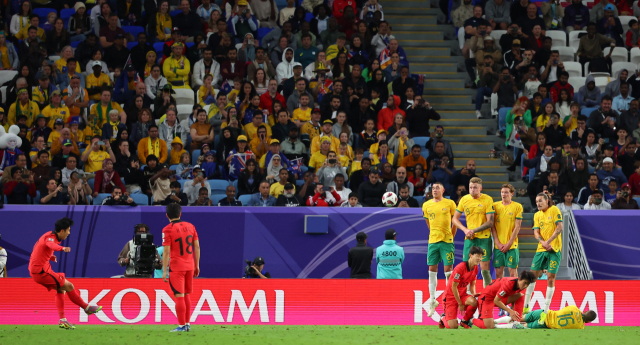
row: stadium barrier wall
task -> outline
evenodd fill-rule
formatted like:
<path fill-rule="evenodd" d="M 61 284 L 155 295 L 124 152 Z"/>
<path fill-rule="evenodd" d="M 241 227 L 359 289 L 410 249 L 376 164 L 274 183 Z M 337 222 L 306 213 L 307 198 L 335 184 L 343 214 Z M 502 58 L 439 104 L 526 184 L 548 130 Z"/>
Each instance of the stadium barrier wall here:
<path fill-rule="evenodd" d="M 194 327 L 200 324 L 343 325 L 436 325 L 443 310 L 442 303 L 431 318 L 427 316 L 428 284 L 426 280 L 275 279 L 269 280 L 241 279 L 195 279 L 192 297 L 192 322 Z M 103 311 L 89 317 L 67 299 L 65 305 L 67 319 L 76 324 L 176 324 L 175 308 L 169 284 L 157 279 L 98 279 L 76 278 L 71 281 L 86 301 L 103 306 Z M 567 305 L 576 305 L 582 310 L 595 310 L 598 316 L 592 326 L 640 326 L 637 308 L 640 303 L 636 282 L 624 281 L 558 281 L 551 309 L 558 310 Z M 0 294 L 0 308 L 7 317 L 3 318 L 4 324 L 56 324 L 58 319 L 53 292 L 49 292 L 29 278 L 0 279 L 0 290 L 12 292 Z M 539 281 L 532 299 L 532 309 L 539 309 L 544 302 L 545 281 Z M 442 279 L 437 286 L 439 297 L 446 283 Z M 475 283 L 481 292 L 482 281 Z"/>
<path fill-rule="evenodd" d="M 589 266 L 592 270 L 594 279 L 608 279 L 635 280 L 640 279 L 640 267 L 637 258 L 640 253 L 640 237 L 638 237 L 638 224 L 640 224 L 640 212 L 636 210 L 605 210 L 601 211 L 583 210 L 581 211 L 573 211 Z"/>

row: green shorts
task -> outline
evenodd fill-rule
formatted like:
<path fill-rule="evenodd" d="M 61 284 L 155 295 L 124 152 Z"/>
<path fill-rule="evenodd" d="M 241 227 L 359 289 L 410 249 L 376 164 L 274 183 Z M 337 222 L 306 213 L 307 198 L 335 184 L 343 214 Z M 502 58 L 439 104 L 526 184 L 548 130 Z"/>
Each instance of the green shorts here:
<path fill-rule="evenodd" d="M 504 253 L 498 249 L 494 249 L 493 256 L 494 260 L 494 264 L 493 266 L 498 268 L 506 266 L 509 268 L 515 269 L 518 268 L 519 260 L 519 248 L 510 249 L 507 253 Z"/>
<path fill-rule="evenodd" d="M 477 246 L 483 249 L 483 255 L 482 262 L 491 261 L 492 250 L 493 246 L 491 238 L 477 238 L 475 239 L 465 239 L 464 243 L 463 252 L 463 256 L 462 261 L 468 261 L 469 251 L 472 246 Z"/>
<path fill-rule="evenodd" d="M 541 324 L 539 322 L 540 315 L 545 311 L 543 309 L 539 309 L 534 311 L 527 313 L 524 320 L 527 324 L 527 328 L 534 329 L 548 328 L 545 323 Z"/>
<path fill-rule="evenodd" d="M 556 274 L 558 272 L 561 259 L 561 251 L 557 252 L 537 252 L 534 257 L 532 263 L 531 270 L 536 271 L 546 270 L 550 273 Z"/>
<path fill-rule="evenodd" d="M 441 262 L 444 262 L 444 266 L 449 266 L 453 265 L 454 261 L 454 255 L 455 247 L 453 243 L 447 243 L 443 241 L 434 243 L 430 243 L 428 246 L 427 264 L 431 266 L 432 265 L 437 265 Z"/>

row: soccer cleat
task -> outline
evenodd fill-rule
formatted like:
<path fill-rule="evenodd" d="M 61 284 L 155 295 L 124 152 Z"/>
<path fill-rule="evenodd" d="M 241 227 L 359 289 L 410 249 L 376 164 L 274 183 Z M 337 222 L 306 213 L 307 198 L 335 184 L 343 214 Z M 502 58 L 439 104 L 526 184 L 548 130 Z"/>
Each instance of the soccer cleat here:
<path fill-rule="evenodd" d="M 462 320 L 460 321 L 460 325 L 465 328 L 467 329 L 471 329 L 473 325 L 472 319 L 466 321 Z"/>
<path fill-rule="evenodd" d="M 75 329 L 76 327 L 67 321 L 66 320 L 64 321 L 61 320 L 59 323 L 59 328 L 66 329 Z"/>
<path fill-rule="evenodd" d="M 541 325 L 546 325 L 546 320 L 547 314 L 546 312 L 542 312 L 539 317 L 538 322 Z"/>
<path fill-rule="evenodd" d="M 442 317 L 439 322 L 439 324 L 438 324 L 440 329 L 444 329 L 445 327 Z"/>
<path fill-rule="evenodd" d="M 190 326 L 188 323 L 186 326 L 185 324 L 186 330 L 188 333 L 190 330 Z"/>
<path fill-rule="evenodd" d="M 502 309 L 500 309 L 499 312 L 499 317 L 501 317 L 506 315 L 506 311 Z"/>
<path fill-rule="evenodd" d="M 188 332 L 188 330 L 186 326 L 179 326 L 175 329 L 170 331 L 171 332 Z"/>
<path fill-rule="evenodd" d="M 525 328 L 522 324 L 518 322 L 514 322 L 513 324 L 512 322 L 512 328 L 515 329 L 525 329 Z"/>
<path fill-rule="evenodd" d="M 433 300 L 429 307 L 429 309 L 427 313 L 428 316 L 431 317 L 435 311 L 436 308 L 439 304 L 440 303 L 435 300 Z"/>
<path fill-rule="evenodd" d="M 89 306 L 84 310 L 87 315 L 89 315 L 94 314 L 102 310 L 102 306 Z"/>
<path fill-rule="evenodd" d="M 523 308 L 522 316 L 523 315 L 525 315 L 530 312 L 530 308 L 528 307 L 527 307 Z"/>

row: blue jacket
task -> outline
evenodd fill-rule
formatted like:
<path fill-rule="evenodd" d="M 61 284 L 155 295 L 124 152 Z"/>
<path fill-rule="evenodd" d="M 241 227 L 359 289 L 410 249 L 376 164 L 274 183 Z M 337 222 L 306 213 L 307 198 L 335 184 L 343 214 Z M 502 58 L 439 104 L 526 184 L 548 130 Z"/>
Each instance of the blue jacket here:
<path fill-rule="evenodd" d="M 619 186 L 623 184 L 628 182 L 626 177 L 621 170 L 614 167 L 611 172 L 608 172 L 603 169 L 601 169 L 596 173 L 601 184 L 601 188 L 605 194 L 609 193 L 609 184 L 610 180 L 616 180 Z"/>
<path fill-rule="evenodd" d="M 57 73 L 56 83 L 61 91 L 65 91 L 68 87 L 70 83 L 70 78 L 68 74 L 69 73 Z M 80 77 L 81 88 L 85 88 L 85 79 L 84 75 L 76 73 L 74 74 Z"/>
<path fill-rule="evenodd" d="M 572 27 L 577 24 L 582 28 L 586 27 L 590 21 L 589 12 L 589 8 L 581 3 L 578 5 L 571 4 L 564 9 L 565 15 L 563 19 L 564 27 Z"/>
<path fill-rule="evenodd" d="M 402 263 L 405 257 L 403 248 L 397 245 L 395 240 L 385 240 L 382 245 L 376 249 L 377 275 L 377 279 L 402 279 Z"/>
<path fill-rule="evenodd" d="M 275 206 L 276 202 L 276 198 L 272 197 L 274 196 L 269 195 L 265 202 L 261 195 L 258 191 L 258 193 L 252 194 L 251 198 L 248 203 L 247 206 L 258 206 L 262 207 L 269 206 Z"/>

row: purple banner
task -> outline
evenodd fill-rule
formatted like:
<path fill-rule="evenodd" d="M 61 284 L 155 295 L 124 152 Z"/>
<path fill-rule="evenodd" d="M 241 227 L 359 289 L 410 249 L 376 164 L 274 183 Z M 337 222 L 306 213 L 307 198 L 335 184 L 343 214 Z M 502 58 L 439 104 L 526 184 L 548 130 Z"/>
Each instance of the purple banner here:
<path fill-rule="evenodd" d="M 369 234 L 368 245 L 374 248 L 382 244 L 385 230 L 392 227 L 398 232 L 397 243 L 405 248 L 406 260 L 403 264 L 403 278 L 415 279 L 428 277 L 426 257 L 429 232 L 420 209 L 376 208 L 310 208 L 210 207 L 185 207 L 181 218 L 195 225 L 199 235 L 202 252 L 201 275 L 208 278 L 238 278 L 242 276 L 245 260 L 260 256 L 265 258 L 267 270 L 276 278 L 348 278 L 350 271 L 347 265 L 347 251 L 356 244 L 355 236 L 360 230 Z M 72 248 L 71 252 L 59 254 L 59 263 L 53 263 L 54 270 L 65 273 L 69 277 L 107 277 L 124 274 L 124 269 L 117 264 L 118 254 L 133 236 L 134 225 L 146 222 L 154 236 L 156 245 L 161 245 L 161 229 L 168 224 L 164 207 L 47 206 L 39 205 L 22 206 L 6 205 L 0 212 L 2 222 L 2 238 L 0 245 L 8 250 L 8 276 L 13 277 L 28 277 L 28 262 L 34 244 L 41 235 L 52 230 L 57 219 L 67 216 L 75 221 L 70 237 L 64 245 Z M 304 234 L 304 220 L 306 215 L 327 215 L 329 219 L 329 233 L 321 235 Z M 463 233 L 456 234 L 456 262 L 461 262 Z M 372 272 L 375 277 L 376 266 L 374 257 Z"/>
<path fill-rule="evenodd" d="M 638 235 L 638 225 L 640 221 L 640 212 L 632 210 L 605 210 L 601 211 L 583 210 L 581 211 L 574 211 L 575 219 L 590 267 L 594 279 L 640 279 L 640 266 L 637 259 L 640 254 L 640 239 Z"/>

